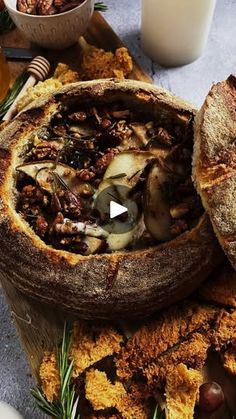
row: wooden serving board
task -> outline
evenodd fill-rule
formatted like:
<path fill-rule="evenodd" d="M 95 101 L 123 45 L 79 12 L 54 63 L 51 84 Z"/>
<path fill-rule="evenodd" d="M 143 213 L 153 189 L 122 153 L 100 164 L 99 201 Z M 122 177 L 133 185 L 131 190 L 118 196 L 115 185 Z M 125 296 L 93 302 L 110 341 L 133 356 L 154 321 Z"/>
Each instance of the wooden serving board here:
<path fill-rule="evenodd" d="M 120 47 L 125 46 L 120 39 L 112 29 L 100 13 L 94 11 L 88 30 L 84 36 L 87 42 L 92 44 L 107 51 L 113 51 Z M 58 62 L 62 62 L 68 64 L 72 69 L 77 70 L 79 66 L 80 48 L 79 44 L 75 44 L 75 45 L 62 51 L 50 50 L 43 50 L 38 48 L 39 54 L 44 55 L 49 60 L 52 65 L 52 70 L 55 68 Z M 16 47 L 29 48 L 33 46 L 23 37 L 17 28 L 12 31 L 0 36 L 0 45 L 3 47 Z M 147 75 L 139 65 L 134 60 L 133 70 L 129 77 L 130 79 L 139 80 L 147 82 L 152 82 L 151 78 Z M 13 80 L 26 68 L 27 64 L 26 62 L 14 61 L 16 62 L 10 61 L 9 63 L 11 74 Z M 37 51 L 37 47 L 33 48 Z"/>
<path fill-rule="evenodd" d="M 38 303 L 22 293 L 14 287 L 3 277 L 1 277 L 2 286 L 5 292 L 10 309 L 15 321 L 21 340 L 24 349 L 27 355 L 31 369 L 36 378 L 44 350 L 49 349 L 55 345 L 61 337 L 63 325 L 65 320 L 72 321 L 72 317 L 66 313 L 46 305 L 42 303 Z M 119 38 L 108 24 L 100 13 L 95 12 L 88 30 L 85 36 L 86 41 L 96 46 L 108 51 L 113 51 L 117 48 L 124 46 Z M 49 60 L 54 68 L 58 62 L 63 62 L 69 64 L 72 68 L 76 70 L 79 64 L 80 48 L 78 44 L 63 51 L 41 51 Z M 0 46 L 25 47 L 30 47 L 30 43 L 21 37 L 20 32 L 16 29 L 0 37 Z M 147 82 L 152 82 L 149 77 L 134 61 L 134 66 L 130 78 Z M 25 68 L 28 63 L 22 62 L 9 62 L 11 73 L 14 80 Z"/>

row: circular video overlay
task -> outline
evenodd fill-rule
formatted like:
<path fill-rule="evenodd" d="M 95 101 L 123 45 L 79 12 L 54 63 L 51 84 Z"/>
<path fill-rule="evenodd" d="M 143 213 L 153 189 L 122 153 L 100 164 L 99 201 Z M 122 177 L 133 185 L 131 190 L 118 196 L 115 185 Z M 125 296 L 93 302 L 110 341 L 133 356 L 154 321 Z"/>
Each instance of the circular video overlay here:
<path fill-rule="evenodd" d="M 139 216 L 138 206 L 134 200 L 129 196 L 131 189 L 125 186 L 121 185 L 111 185 L 102 190 L 97 196 L 95 200 L 94 207 L 100 214 L 101 218 L 103 222 L 102 228 L 109 233 L 117 234 L 121 234 L 126 233 L 130 231 L 136 226 Z"/>

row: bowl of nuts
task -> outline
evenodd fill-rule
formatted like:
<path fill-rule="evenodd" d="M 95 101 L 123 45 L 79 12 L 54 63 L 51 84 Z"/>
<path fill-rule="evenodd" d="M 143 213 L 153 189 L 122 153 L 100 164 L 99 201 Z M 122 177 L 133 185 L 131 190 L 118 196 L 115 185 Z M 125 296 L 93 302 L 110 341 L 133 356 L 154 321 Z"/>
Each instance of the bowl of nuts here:
<path fill-rule="evenodd" d="M 15 24 L 25 37 L 32 42 L 42 47 L 57 50 L 66 48 L 77 42 L 79 38 L 86 30 L 93 12 L 94 6 L 94 0 L 16 0 L 5 0 L 6 7 L 11 17 Z"/>

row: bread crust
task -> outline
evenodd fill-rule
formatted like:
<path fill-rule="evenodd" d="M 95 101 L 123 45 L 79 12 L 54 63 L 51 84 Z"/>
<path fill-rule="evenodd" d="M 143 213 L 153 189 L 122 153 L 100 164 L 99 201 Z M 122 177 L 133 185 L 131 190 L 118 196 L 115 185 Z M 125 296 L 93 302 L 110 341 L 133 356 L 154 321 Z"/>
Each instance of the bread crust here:
<path fill-rule="evenodd" d="M 195 131 L 193 161 L 193 175 L 196 187 L 201 197 L 203 205 L 210 217 L 214 230 L 221 245 L 229 259 L 236 270 L 236 202 L 235 198 L 236 194 L 236 154 L 235 150 L 236 132 L 236 77 L 232 74 L 228 79 L 213 86 L 195 120 Z"/>
<path fill-rule="evenodd" d="M 14 168 L 16 167 L 18 151 L 28 141 L 28 137 L 39 127 L 50 119 L 52 114 L 56 112 L 60 101 L 75 100 L 105 100 L 111 97 L 132 102 L 155 113 L 161 108 L 174 115 L 179 114 L 188 116 L 195 115 L 195 109 L 169 93 L 145 83 L 130 81 L 120 82 L 108 80 L 79 83 L 72 85 L 33 103 L 12 122 L 0 135 L 0 276 L 4 276 L 19 289 L 35 298 L 75 312 L 85 318 L 134 318 L 146 316 L 158 309 L 168 305 L 187 295 L 201 283 L 221 260 L 221 251 L 215 239 L 207 216 L 203 215 L 194 229 L 165 244 L 143 250 L 123 251 L 110 254 L 83 256 L 51 248 L 41 240 L 15 210 Z"/>

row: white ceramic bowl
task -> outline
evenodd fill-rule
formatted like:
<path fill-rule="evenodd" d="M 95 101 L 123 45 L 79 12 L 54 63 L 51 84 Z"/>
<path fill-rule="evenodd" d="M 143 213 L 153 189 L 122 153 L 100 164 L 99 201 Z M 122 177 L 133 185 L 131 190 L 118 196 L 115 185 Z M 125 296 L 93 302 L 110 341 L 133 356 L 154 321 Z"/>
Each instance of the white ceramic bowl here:
<path fill-rule="evenodd" d="M 42 16 L 25 14 L 16 10 L 16 0 L 4 0 L 7 9 L 11 17 L 15 24 L 25 37 L 32 42 L 43 47 L 51 49 L 63 49 L 72 45 L 77 42 L 80 36 L 83 35 L 87 28 L 94 9 L 94 0 L 85 0 L 82 4 L 71 10 L 57 15 Z"/>

